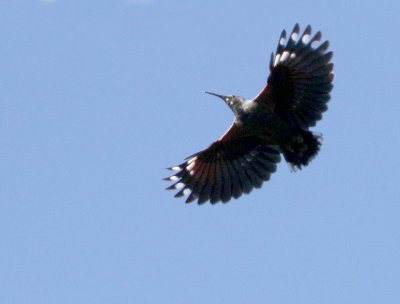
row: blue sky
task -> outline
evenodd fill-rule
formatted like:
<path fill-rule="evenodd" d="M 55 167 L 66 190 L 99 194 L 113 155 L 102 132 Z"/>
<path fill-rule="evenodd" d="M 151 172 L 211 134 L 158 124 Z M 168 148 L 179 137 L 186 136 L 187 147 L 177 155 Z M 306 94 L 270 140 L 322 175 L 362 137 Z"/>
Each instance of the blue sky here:
<path fill-rule="evenodd" d="M 400 1 L 223 1 L 119 0 L 110 1 L 14 0 L 0 2 L 0 52 L 1 56 L 0 89 L 0 298 L 2 303 L 284 303 L 400 303 L 400 192 L 399 187 L 400 155 L 399 49 Z M 254 98 L 266 83 L 270 53 L 275 50 L 282 29 L 291 30 L 297 21 L 304 28 L 308 23 L 330 40 L 336 76 L 328 111 L 314 129 L 325 136 L 318 158 L 302 171 L 291 173 L 283 161 L 278 166 L 278 170 L 262 188 L 226 204 L 187 205 L 164 189 L 168 184 L 160 179 L 170 174 L 164 168 L 180 163 L 185 157 L 206 147 L 222 135 L 232 122 L 233 114 L 220 99 L 204 94 L 205 90 Z"/>

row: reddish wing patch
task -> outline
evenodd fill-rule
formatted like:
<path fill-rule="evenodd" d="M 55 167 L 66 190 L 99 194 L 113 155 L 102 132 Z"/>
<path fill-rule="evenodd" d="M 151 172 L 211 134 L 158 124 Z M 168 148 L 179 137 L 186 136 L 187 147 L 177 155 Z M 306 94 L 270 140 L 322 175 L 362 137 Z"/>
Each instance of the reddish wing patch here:
<path fill-rule="evenodd" d="M 225 202 L 229 201 L 232 197 L 237 198 L 243 193 L 249 193 L 252 189 L 261 187 L 262 183 L 270 178 L 270 174 L 276 171 L 276 165 L 280 160 L 280 155 L 276 148 L 265 143 L 261 140 L 257 138 L 248 137 L 236 140 L 228 141 L 217 141 L 205 150 L 189 157 L 184 163 L 170 169 L 178 171 L 178 172 L 165 180 L 176 182 L 166 189 L 180 189 L 175 196 L 180 197 L 185 195 L 189 195 L 186 202 L 190 202 L 197 200 L 199 205 L 209 200 L 213 204 L 219 201 Z"/>

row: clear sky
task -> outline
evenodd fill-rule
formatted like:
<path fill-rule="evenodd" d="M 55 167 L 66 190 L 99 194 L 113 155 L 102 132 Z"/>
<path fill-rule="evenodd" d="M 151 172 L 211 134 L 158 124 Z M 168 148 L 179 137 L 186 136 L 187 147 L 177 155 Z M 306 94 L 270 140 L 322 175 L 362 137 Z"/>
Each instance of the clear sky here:
<path fill-rule="evenodd" d="M 399 1 L 266 1 L 83 0 L 2 0 L 0 4 L 0 243 L 0 303 L 51 303 L 140 303 L 297 303 L 400 303 L 400 126 Z M 303 30 L 308 23 L 330 40 L 336 76 L 328 111 L 313 130 L 324 134 L 321 152 L 309 166 L 293 174 L 282 160 L 277 171 L 263 187 L 226 204 L 187 205 L 164 188 L 170 184 L 160 179 L 170 174 L 165 168 L 179 163 L 186 157 L 206 147 L 223 134 L 233 121 L 233 114 L 220 99 L 204 94 L 205 90 L 254 98 L 266 83 L 270 53 L 275 50 L 282 29 L 291 30 L 297 21 Z"/>

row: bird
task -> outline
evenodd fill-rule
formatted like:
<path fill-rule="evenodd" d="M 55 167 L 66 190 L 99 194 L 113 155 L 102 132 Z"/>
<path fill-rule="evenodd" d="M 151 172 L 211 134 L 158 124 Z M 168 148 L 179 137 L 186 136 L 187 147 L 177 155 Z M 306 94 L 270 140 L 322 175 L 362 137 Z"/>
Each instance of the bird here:
<path fill-rule="evenodd" d="M 179 190 L 174 197 L 187 196 L 186 203 L 196 201 L 200 205 L 209 201 L 213 204 L 239 198 L 243 193 L 248 194 L 255 188 L 260 188 L 264 182 L 270 179 L 271 174 L 275 172 L 282 155 L 293 172 L 308 165 L 320 150 L 322 135 L 310 131 L 322 117 L 322 113 L 326 111 L 334 78 L 332 58 L 334 52 L 328 51 L 329 41 L 320 42 L 322 35 L 320 31 L 312 36 L 311 25 L 307 26 L 301 36 L 298 22 L 287 38 L 285 29 L 281 32 L 275 55 L 272 51 L 269 66 L 270 72 L 266 85 L 254 99 L 248 99 L 235 95 L 223 95 L 210 92 L 205 92 L 222 99 L 234 113 L 234 121 L 224 135 L 205 149 L 186 158 L 182 164 L 168 168 L 175 173 L 163 180 L 175 182 L 165 189 L 172 190 Z"/>

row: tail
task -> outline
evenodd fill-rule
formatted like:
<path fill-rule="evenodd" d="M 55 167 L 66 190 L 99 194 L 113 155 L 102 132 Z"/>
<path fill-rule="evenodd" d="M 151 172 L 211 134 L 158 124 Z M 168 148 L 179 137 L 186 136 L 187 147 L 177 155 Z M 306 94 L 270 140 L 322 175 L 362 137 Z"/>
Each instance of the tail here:
<path fill-rule="evenodd" d="M 316 156 L 319 151 L 322 139 L 322 135 L 316 134 L 304 129 L 297 129 L 295 135 L 292 139 L 292 141 L 284 147 L 283 152 L 285 159 L 293 170 L 300 169 L 304 166 L 307 166 L 310 161 Z"/>

